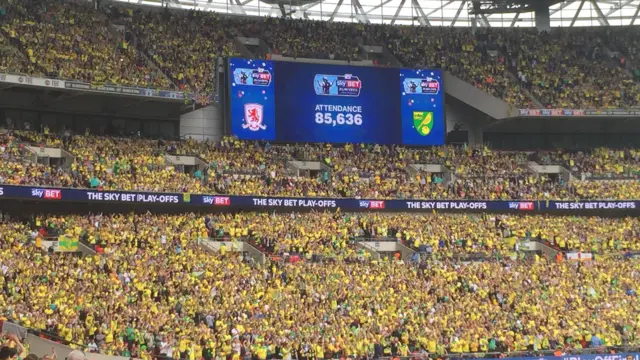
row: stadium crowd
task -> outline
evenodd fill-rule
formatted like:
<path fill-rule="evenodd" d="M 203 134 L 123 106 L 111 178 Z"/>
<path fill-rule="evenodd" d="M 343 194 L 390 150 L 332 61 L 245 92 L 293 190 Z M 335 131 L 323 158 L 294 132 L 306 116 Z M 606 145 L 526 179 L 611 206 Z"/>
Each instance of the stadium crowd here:
<path fill-rule="evenodd" d="M 0 17 L 0 28 L 8 41 L 19 49 L 30 63 L 26 70 L 34 68 L 50 77 L 96 83 L 105 83 L 164 89 L 169 87 L 168 79 L 147 65 L 144 56 L 126 40 L 122 34 L 115 35 L 110 32 L 108 19 L 99 12 L 93 11 L 93 4 L 68 1 L 48 1 L 13 1 L 3 2 Z M 25 70 L 25 66 L 21 66 L 18 70 Z"/>
<path fill-rule="evenodd" d="M 413 266 L 397 260 L 355 260 L 337 255 L 328 265 L 304 259 L 295 263 L 273 261 L 261 266 L 243 261 L 232 252 L 208 253 L 198 246 L 198 239 L 221 233 L 231 238 L 247 232 L 274 237 L 280 250 L 292 250 L 292 238 L 316 246 L 323 242 L 339 249 L 356 249 L 353 243 L 336 244 L 334 238 L 367 234 L 374 237 L 391 237 L 393 232 L 419 237 L 437 252 L 468 251 L 478 248 L 514 251 L 512 236 L 536 237 L 552 236 L 565 248 L 598 246 L 601 250 L 637 248 L 638 218 L 613 219 L 572 217 L 451 215 L 433 214 L 374 215 L 327 213 L 267 215 L 250 213 L 215 215 L 121 214 L 41 215 L 13 219 L 5 215 L 0 225 L 4 240 L 0 244 L 0 308 L 5 318 L 29 328 L 45 331 L 91 352 L 146 359 L 159 355 L 182 359 L 243 358 L 268 359 L 406 356 L 412 353 L 439 355 L 465 353 L 557 350 L 567 352 L 588 347 L 638 345 L 636 286 L 640 269 L 637 261 L 602 257 L 586 265 L 540 257 L 514 260 L 507 258 L 461 264 L 447 257 Z M 79 238 L 86 243 L 99 245 L 96 255 L 82 256 L 41 250 L 43 240 L 61 234 Z M 319 232 L 320 243 L 311 236 Z"/>
<path fill-rule="evenodd" d="M 217 142 L 147 140 L 136 138 L 120 138 L 85 135 L 55 135 L 47 129 L 43 134 L 31 131 L 19 131 L 0 137 L 5 143 L 5 161 L 0 166 L 3 182 L 9 184 L 66 186 L 71 187 L 160 192 L 218 193 L 238 195 L 257 195 L 399 199 L 477 199 L 490 200 L 525 199 L 534 200 L 557 199 L 638 199 L 640 192 L 638 179 L 637 150 L 596 149 L 586 152 L 542 152 L 531 155 L 521 152 L 498 152 L 485 147 L 478 149 L 449 146 L 415 149 L 393 146 L 353 144 L 338 146 L 327 144 L 283 145 L 238 140 L 229 136 Z M 67 167 L 50 167 L 25 161 L 24 156 L 10 155 L 24 150 L 22 141 L 40 146 L 63 147 L 73 155 L 73 162 Z M 575 179 L 569 182 L 536 173 L 528 166 L 528 160 L 535 160 L 542 164 L 559 164 L 574 172 Z M 171 154 L 197 156 L 207 165 L 187 174 L 164 157 Z M 290 160 L 317 161 L 324 169 L 316 173 L 295 173 L 287 166 Z M 437 173 L 425 171 L 419 164 L 440 164 L 445 169 Z M 584 173 L 586 180 L 579 180 Z"/>
<path fill-rule="evenodd" d="M 232 21 L 213 13 L 191 12 L 177 12 L 160 14 L 145 13 L 140 11 L 120 13 L 117 8 L 112 8 L 114 16 L 122 17 L 138 37 L 139 45 L 180 88 L 191 92 L 212 94 L 213 90 L 212 71 L 215 67 L 216 58 L 239 55 L 232 42 L 236 35 Z"/>
<path fill-rule="evenodd" d="M 539 32 L 535 29 L 485 29 L 420 27 L 338 23 L 274 18 L 235 18 L 207 12 L 185 11 L 153 11 L 109 3 L 99 11 L 87 5 L 48 0 L 44 1 L 9 1 L 3 5 L 0 14 L 1 41 L 8 42 L 22 51 L 29 64 L 17 58 L 0 60 L 0 70 L 32 73 L 87 81 L 162 88 L 174 86 L 192 92 L 210 93 L 213 89 L 212 74 L 214 59 L 239 54 L 234 43 L 237 36 L 259 37 L 267 43 L 272 53 L 295 57 L 350 60 L 360 60 L 360 44 L 385 46 L 406 66 L 443 68 L 487 92 L 519 107 L 588 108 L 623 108 L 638 107 L 640 93 L 637 82 L 640 78 L 635 30 L 631 28 L 586 29 L 582 28 L 554 29 L 550 32 Z M 110 22 L 124 26 L 125 32 L 115 35 L 110 31 Z M 263 49 L 254 54 L 260 57 L 267 56 Z M 148 57 L 161 71 L 146 62 Z"/>
<path fill-rule="evenodd" d="M 334 212 L 279 213 L 253 212 L 201 214 L 78 214 L 0 215 L 0 318 L 50 334 L 85 351 L 147 360 L 159 356 L 183 360 L 318 359 L 456 355 L 461 353 L 564 352 L 607 346 L 640 346 L 640 307 L 635 289 L 640 280 L 640 263 L 630 255 L 640 250 L 640 221 L 638 217 L 603 217 L 421 213 L 346 213 Z M 242 35 L 264 38 L 275 55 L 358 60 L 360 44 L 384 45 L 406 65 L 441 67 L 512 105 L 556 107 L 634 107 L 640 99 L 632 71 L 638 63 L 636 30 L 555 30 L 549 33 L 520 30 L 401 27 L 278 19 L 236 19 L 208 13 L 135 10 L 111 6 L 103 13 L 85 4 L 66 1 L 0 1 L 0 54 L 12 46 L 23 56 L 0 56 L 0 71 L 36 74 L 94 82 L 211 92 L 213 61 L 220 56 L 237 55 L 234 37 Z M 0 184 L 195 193 L 376 198 L 491 199 L 640 199 L 640 153 L 634 149 L 597 149 L 581 152 L 554 151 L 532 154 L 448 146 L 419 149 L 355 144 L 279 145 L 226 138 L 216 142 L 174 141 L 54 133 L 45 127 L 41 131 L 0 132 Z M 357 242 L 395 239 L 420 253 L 420 258 L 373 260 Z M 592 262 L 574 262 L 537 255 L 524 257 L 519 240 L 540 241 L 560 250 L 594 253 Z M 203 241 L 246 241 L 269 255 L 262 266 L 224 247 L 212 254 L 200 246 Z M 60 168 L 32 162 L 26 144 L 65 148 L 73 160 Z M 42 244 L 59 236 L 78 240 L 96 251 L 90 255 L 59 252 Z M 568 181 L 535 173 L 528 161 L 566 166 L 580 180 Z M 207 166 L 188 173 L 172 164 L 164 155 L 197 155 Z M 23 359 L 28 352 L 15 337 L 0 338 L 0 357 Z M 323 171 L 297 175 L 287 164 L 292 160 L 320 162 Z M 484 254 L 484 261 L 458 262 L 459 255 Z M 446 170 L 431 173 L 416 164 L 439 164 Z M 109 21 L 125 25 L 125 33 L 113 32 Z"/>
<path fill-rule="evenodd" d="M 577 172 L 584 173 L 589 177 L 610 179 L 613 178 L 632 178 L 640 174 L 640 152 L 634 149 L 618 149 L 596 148 L 587 152 L 565 152 L 561 151 L 549 152 L 542 152 L 536 155 L 540 162 L 546 164 L 556 164 L 563 165 L 572 171 Z"/>
<path fill-rule="evenodd" d="M 324 212 L 283 214 L 249 213 L 213 215 L 207 218 L 210 236 L 218 240 L 237 241 L 249 241 L 276 255 L 299 254 L 311 259 L 315 254 L 326 258 L 339 256 L 355 258 L 360 254 L 353 252 L 352 246 L 359 241 L 398 240 L 415 249 L 445 258 L 461 253 L 507 254 L 515 248 L 517 238 L 549 243 L 563 250 L 574 250 L 599 254 L 610 252 L 635 251 L 640 250 L 640 245 L 634 242 L 640 232 L 640 223 L 636 217 L 616 218 L 553 216 L 520 216 L 434 213 L 430 214 L 385 213 L 377 214 L 343 214 L 339 211 L 335 213 Z"/>
<path fill-rule="evenodd" d="M 0 36 L 0 73 L 24 74 L 35 75 L 40 75 L 40 72 L 31 64 L 14 48 L 10 44 L 6 37 Z"/>

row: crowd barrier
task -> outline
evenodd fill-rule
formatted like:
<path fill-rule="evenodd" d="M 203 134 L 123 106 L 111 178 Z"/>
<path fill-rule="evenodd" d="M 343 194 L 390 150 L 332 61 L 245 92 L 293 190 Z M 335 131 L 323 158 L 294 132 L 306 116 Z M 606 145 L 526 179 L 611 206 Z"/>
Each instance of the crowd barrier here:
<path fill-rule="evenodd" d="M 344 211 L 413 211 L 417 210 L 440 211 L 474 211 L 527 212 L 550 211 L 576 212 L 597 210 L 602 211 L 635 211 L 640 209 L 640 200 L 583 200 L 569 201 L 547 200 L 511 200 L 507 201 L 487 200 L 436 200 L 416 199 L 392 200 L 341 198 L 309 198 L 244 196 L 179 193 L 166 193 L 115 191 L 101 191 L 93 189 L 78 189 L 4 185 L 0 185 L 0 199 L 13 199 L 33 201 L 100 203 L 184 205 L 223 208 L 233 208 L 246 210 L 309 209 L 340 209 Z"/>

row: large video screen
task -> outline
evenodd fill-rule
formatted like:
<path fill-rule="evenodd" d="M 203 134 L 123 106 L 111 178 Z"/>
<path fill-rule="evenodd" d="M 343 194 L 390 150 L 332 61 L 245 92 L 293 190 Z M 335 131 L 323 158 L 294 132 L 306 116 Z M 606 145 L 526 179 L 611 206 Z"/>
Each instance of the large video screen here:
<path fill-rule="evenodd" d="M 241 139 L 295 142 L 368 143 L 416 145 L 443 145 L 445 136 L 444 97 L 442 85 L 442 74 L 441 70 L 400 69 L 301 63 L 229 58 L 230 83 L 229 87 L 231 132 Z"/>

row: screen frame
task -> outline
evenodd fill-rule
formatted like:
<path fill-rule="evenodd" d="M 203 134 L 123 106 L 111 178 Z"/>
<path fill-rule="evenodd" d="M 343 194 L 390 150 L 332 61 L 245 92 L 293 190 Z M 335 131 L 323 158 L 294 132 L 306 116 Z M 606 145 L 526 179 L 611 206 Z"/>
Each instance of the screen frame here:
<path fill-rule="evenodd" d="M 399 74 L 401 70 L 436 70 L 440 72 L 441 76 L 441 101 L 440 105 L 442 109 L 442 132 L 440 135 L 442 139 L 442 144 L 427 144 L 423 145 L 409 144 L 402 143 L 402 135 L 400 135 L 400 142 L 387 143 L 381 145 L 392 146 L 401 146 L 409 148 L 424 148 L 436 146 L 442 146 L 447 144 L 447 131 L 446 88 L 445 84 L 446 72 L 441 68 L 422 68 L 398 66 L 391 66 L 379 67 L 374 65 L 360 64 L 346 64 L 328 61 L 314 62 L 297 61 L 294 59 L 262 59 L 239 57 L 225 57 L 225 98 L 223 111 L 224 135 L 236 137 L 232 130 L 232 116 L 231 112 L 232 100 L 232 90 L 231 59 L 261 61 L 269 61 L 274 63 L 274 69 L 277 67 L 276 63 L 288 63 L 305 64 L 310 66 L 317 65 L 342 67 L 346 66 L 353 67 L 379 68 L 386 69 L 396 69 Z M 342 146 L 353 142 L 320 142 L 298 141 L 287 141 L 278 139 L 276 127 L 276 138 L 273 140 L 245 140 L 248 141 L 260 141 L 278 144 L 323 144 L 327 143 Z M 396 120 L 399 121 L 400 133 L 402 133 L 402 109 L 400 109 L 398 116 Z M 277 113 L 277 103 L 275 103 L 276 113 L 275 123 L 278 124 Z M 277 80 L 277 76 L 274 72 L 274 84 Z"/>

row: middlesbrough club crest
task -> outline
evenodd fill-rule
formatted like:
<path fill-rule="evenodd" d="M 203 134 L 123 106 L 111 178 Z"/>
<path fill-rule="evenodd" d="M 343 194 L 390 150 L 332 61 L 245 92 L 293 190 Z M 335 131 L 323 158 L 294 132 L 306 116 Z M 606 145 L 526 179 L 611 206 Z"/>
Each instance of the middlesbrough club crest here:
<path fill-rule="evenodd" d="M 248 129 L 252 131 L 266 130 L 266 125 L 262 124 L 263 120 L 263 105 L 255 103 L 248 103 L 244 105 L 244 120 L 246 122 L 242 125 L 243 129 Z"/>

